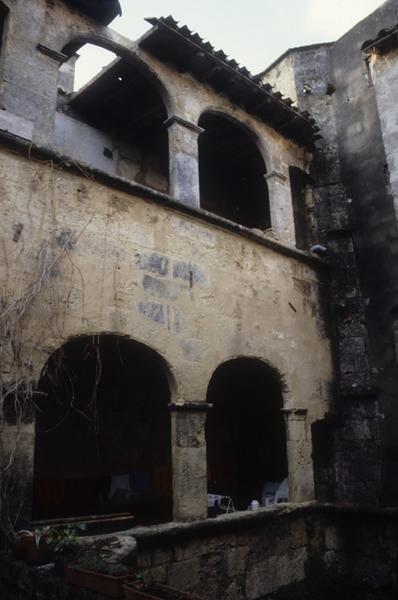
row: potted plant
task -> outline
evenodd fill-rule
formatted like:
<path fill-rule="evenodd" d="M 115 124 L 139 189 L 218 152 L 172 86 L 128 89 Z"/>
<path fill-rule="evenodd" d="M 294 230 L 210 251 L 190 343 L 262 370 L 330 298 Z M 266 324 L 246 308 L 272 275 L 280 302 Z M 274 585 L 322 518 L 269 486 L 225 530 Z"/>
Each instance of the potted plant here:
<path fill-rule="evenodd" d="M 53 559 L 58 562 L 68 556 L 72 556 L 77 548 L 78 533 L 86 528 L 84 524 L 54 527 L 46 526 L 33 531 L 23 530 L 17 533 L 16 543 L 14 547 L 15 553 L 17 557 L 25 560 L 30 564 L 41 564 L 49 562 Z"/>
<path fill-rule="evenodd" d="M 66 582 L 72 585 L 89 589 L 96 592 L 116 598 L 122 598 L 124 595 L 123 586 L 128 580 L 133 578 L 130 568 L 122 564 L 116 564 L 105 561 L 103 558 L 90 555 L 86 555 L 70 565 L 65 566 L 65 576 Z"/>
<path fill-rule="evenodd" d="M 199 597 L 190 593 L 183 592 L 172 587 L 156 583 L 146 583 L 136 580 L 128 582 L 124 585 L 124 591 L 126 600 L 201 600 Z"/>
<path fill-rule="evenodd" d="M 14 551 L 16 558 L 25 560 L 30 564 L 42 564 L 50 561 L 50 553 L 46 541 L 46 535 L 40 530 L 31 531 L 27 530 L 22 530 L 16 533 L 16 539 L 14 545 Z"/>
<path fill-rule="evenodd" d="M 82 523 L 83 524 L 72 524 L 54 528 L 46 528 L 45 537 L 46 535 L 46 544 L 50 553 L 54 560 L 56 573 L 62 577 L 64 574 L 65 561 L 69 560 L 70 562 L 75 557 L 78 547 L 78 540 L 79 534 L 86 530 L 86 525 Z"/>

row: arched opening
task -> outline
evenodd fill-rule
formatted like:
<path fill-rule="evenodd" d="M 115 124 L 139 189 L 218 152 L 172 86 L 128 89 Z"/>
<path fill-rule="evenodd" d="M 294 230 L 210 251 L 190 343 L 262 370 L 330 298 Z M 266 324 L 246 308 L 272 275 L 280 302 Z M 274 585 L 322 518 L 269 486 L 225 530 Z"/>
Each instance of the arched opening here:
<path fill-rule="evenodd" d="M 199 120 L 199 126 L 206 130 L 199 136 L 199 164 L 201 207 L 237 223 L 252 228 L 266 229 L 270 227 L 270 218 L 268 190 L 264 176 L 266 172 L 266 166 L 262 156 L 252 136 L 246 129 L 224 115 L 212 112 L 205 112 Z"/>
<path fill-rule="evenodd" d="M 139 59 L 125 53 L 120 57 L 118 48 L 104 49 L 89 43 L 76 42 L 67 46 L 65 50 L 70 58 L 60 69 L 59 86 L 59 110 L 57 114 L 55 143 L 63 153 L 96 168 L 155 189 L 167 194 L 169 187 L 168 133 L 164 124 L 168 116 L 162 86 L 146 66 Z M 98 70 L 96 75 L 87 81 L 95 72 L 95 66 Z M 84 85 L 72 93 L 79 86 Z"/>
<path fill-rule="evenodd" d="M 77 92 L 81 89 L 104 70 L 114 61 L 118 58 L 117 54 L 109 50 L 90 44 L 84 44 L 69 60 L 60 67 L 60 73 L 68 67 L 73 67 L 73 77 L 72 86 L 70 86 L 69 91 Z"/>
<path fill-rule="evenodd" d="M 296 167 L 289 167 L 289 173 L 292 202 L 294 218 L 296 247 L 300 249 L 307 250 L 315 243 L 314 233 L 315 227 L 313 223 L 315 209 L 312 194 L 312 189 L 313 181 L 308 174 Z"/>
<path fill-rule="evenodd" d="M 165 363 L 157 353 L 144 345 L 126 338 L 108 334 L 78 338 L 67 343 L 52 355 L 43 370 L 39 385 L 40 398 L 36 418 L 34 518 L 43 519 L 124 513 L 134 515 L 136 523 L 156 523 L 171 520 L 171 453 L 169 404 L 170 390 Z"/>
<path fill-rule="evenodd" d="M 214 373 L 208 387 L 207 401 L 214 406 L 209 412 L 206 428 L 208 471 L 208 493 L 230 498 L 235 508 L 239 510 L 246 510 L 253 499 L 264 505 L 271 504 L 275 499 L 277 490 L 284 487 L 282 483 L 287 477 L 288 471 L 285 426 L 282 411 L 283 403 L 281 382 L 275 371 L 259 359 L 243 357 L 231 360 L 219 366 Z"/>

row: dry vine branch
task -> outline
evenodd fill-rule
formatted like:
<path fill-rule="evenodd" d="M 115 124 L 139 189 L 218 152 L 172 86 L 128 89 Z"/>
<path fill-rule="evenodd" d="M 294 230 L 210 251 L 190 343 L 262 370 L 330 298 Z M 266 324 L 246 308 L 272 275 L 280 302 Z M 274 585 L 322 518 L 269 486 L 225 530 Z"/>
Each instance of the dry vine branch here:
<path fill-rule="evenodd" d="M 5 292 L 0 295 L 0 386 L 0 538 L 9 539 L 14 537 L 16 524 L 21 514 L 23 498 L 18 498 L 18 462 L 22 435 L 27 424 L 31 424 L 36 407 L 35 402 L 35 392 L 32 382 L 32 363 L 24 348 L 26 323 L 31 315 L 32 310 L 39 302 L 43 289 L 53 277 L 59 264 L 75 246 L 78 239 L 89 224 L 88 222 L 78 235 L 70 232 L 61 247 L 55 243 L 56 231 L 53 239 L 41 245 L 36 258 L 36 271 L 29 285 L 16 297 Z"/>

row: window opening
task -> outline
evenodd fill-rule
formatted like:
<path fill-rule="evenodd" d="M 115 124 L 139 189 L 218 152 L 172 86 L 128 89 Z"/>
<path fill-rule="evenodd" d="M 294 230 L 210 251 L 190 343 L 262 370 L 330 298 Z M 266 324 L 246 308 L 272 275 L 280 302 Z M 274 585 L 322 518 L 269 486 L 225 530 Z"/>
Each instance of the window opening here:
<path fill-rule="evenodd" d="M 260 360 L 251 358 L 239 358 L 224 363 L 215 371 L 208 388 L 207 401 L 213 405 L 207 419 L 206 430 L 208 469 L 209 514 L 213 515 L 220 511 L 228 512 L 229 501 L 236 510 L 245 510 L 252 506 L 252 500 L 264 506 L 288 500 L 287 477 L 288 473 L 285 426 L 282 411 L 283 404 L 280 381 L 276 373 L 268 366 Z M 215 504 L 214 497 L 221 500 Z"/>
<path fill-rule="evenodd" d="M 294 220 L 296 245 L 298 249 L 308 250 L 316 241 L 314 237 L 314 227 L 312 223 L 314 210 L 313 204 L 312 191 L 311 187 L 313 183 L 312 179 L 304 172 L 298 168 L 290 166 L 289 171 Z"/>
<path fill-rule="evenodd" d="M 264 176 L 266 172 L 266 167 L 260 151 L 249 133 L 243 128 L 224 116 L 212 113 L 204 113 L 198 124 L 206 130 L 199 136 L 199 160 L 201 207 L 242 225 L 251 228 L 268 229 L 270 225 L 270 218 L 268 190 Z"/>
<path fill-rule="evenodd" d="M 4 41 L 4 37 L 6 21 L 8 14 L 9 10 L 7 6 L 0 2 L 0 53 L 2 53 Z"/>
<path fill-rule="evenodd" d="M 117 58 L 116 54 L 110 51 L 91 44 L 86 44 L 80 48 L 76 56 L 73 91 L 78 91 L 81 89 L 95 77 L 98 75 Z"/>
<path fill-rule="evenodd" d="M 166 370 L 162 360 L 155 352 L 142 344 L 121 337 L 104 334 L 99 336 L 78 338 L 66 344 L 51 356 L 41 376 L 39 390 L 42 395 L 37 408 L 36 423 L 34 495 L 34 519 L 43 519 L 122 514 L 131 515 L 135 524 L 158 523 L 171 520 L 171 450 L 169 409 L 170 392 Z"/>
<path fill-rule="evenodd" d="M 167 119 L 167 111 L 157 81 L 138 60 L 116 57 L 111 52 L 103 51 L 98 61 L 96 53 L 100 49 L 90 44 L 86 44 L 80 57 L 72 56 L 60 71 L 59 87 L 61 92 L 59 106 L 65 116 L 58 118 L 56 140 L 65 147 L 60 148 L 64 153 L 89 165 L 158 190 L 167 194 L 169 186 L 168 134 L 164 123 Z M 87 81 L 101 64 L 100 72 Z M 76 93 L 70 94 L 73 79 Z M 104 155 L 104 148 L 109 151 Z"/>

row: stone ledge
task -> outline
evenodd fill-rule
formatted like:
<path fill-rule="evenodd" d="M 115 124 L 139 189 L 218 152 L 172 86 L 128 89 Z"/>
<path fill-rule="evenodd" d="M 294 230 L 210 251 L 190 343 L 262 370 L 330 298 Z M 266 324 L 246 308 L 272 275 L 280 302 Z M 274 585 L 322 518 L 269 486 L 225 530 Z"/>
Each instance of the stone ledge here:
<path fill-rule="evenodd" d="M 333 269 L 330 264 L 318 257 L 282 243 L 229 220 L 200 208 L 182 204 L 168 195 L 148 187 L 104 172 L 79 162 L 70 157 L 60 155 L 54 150 L 48 147 L 42 147 L 19 138 L 4 130 L 0 130 L 0 142 L 2 146 L 15 151 L 29 159 L 49 161 L 79 176 L 89 174 L 91 178 L 97 182 L 129 194 L 136 194 L 145 199 L 173 209 L 181 213 L 188 214 L 200 220 L 217 226 L 247 238 L 278 253 L 308 264 L 316 270 L 325 270 L 329 272 Z"/>
<path fill-rule="evenodd" d="M 298 504 L 284 503 L 271 508 L 265 508 L 254 511 L 237 512 L 219 516 L 215 518 L 189 522 L 175 522 L 147 527 L 138 527 L 130 530 L 124 534 L 134 536 L 140 546 L 148 546 L 155 545 L 160 540 L 174 540 L 212 533 L 231 532 L 242 529 L 254 527 L 260 524 L 286 518 L 294 518 L 304 516 L 315 516 L 320 515 L 329 516 L 349 516 L 353 518 L 357 517 L 361 519 L 365 517 L 375 519 L 395 520 L 398 516 L 398 508 L 378 508 L 369 506 L 325 504 L 314 502 Z"/>
<path fill-rule="evenodd" d="M 171 412 L 207 412 L 212 409 L 213 405 L 205 402 L 191 402 L 182 404 L 172 403 L 168 405 Z"/>

